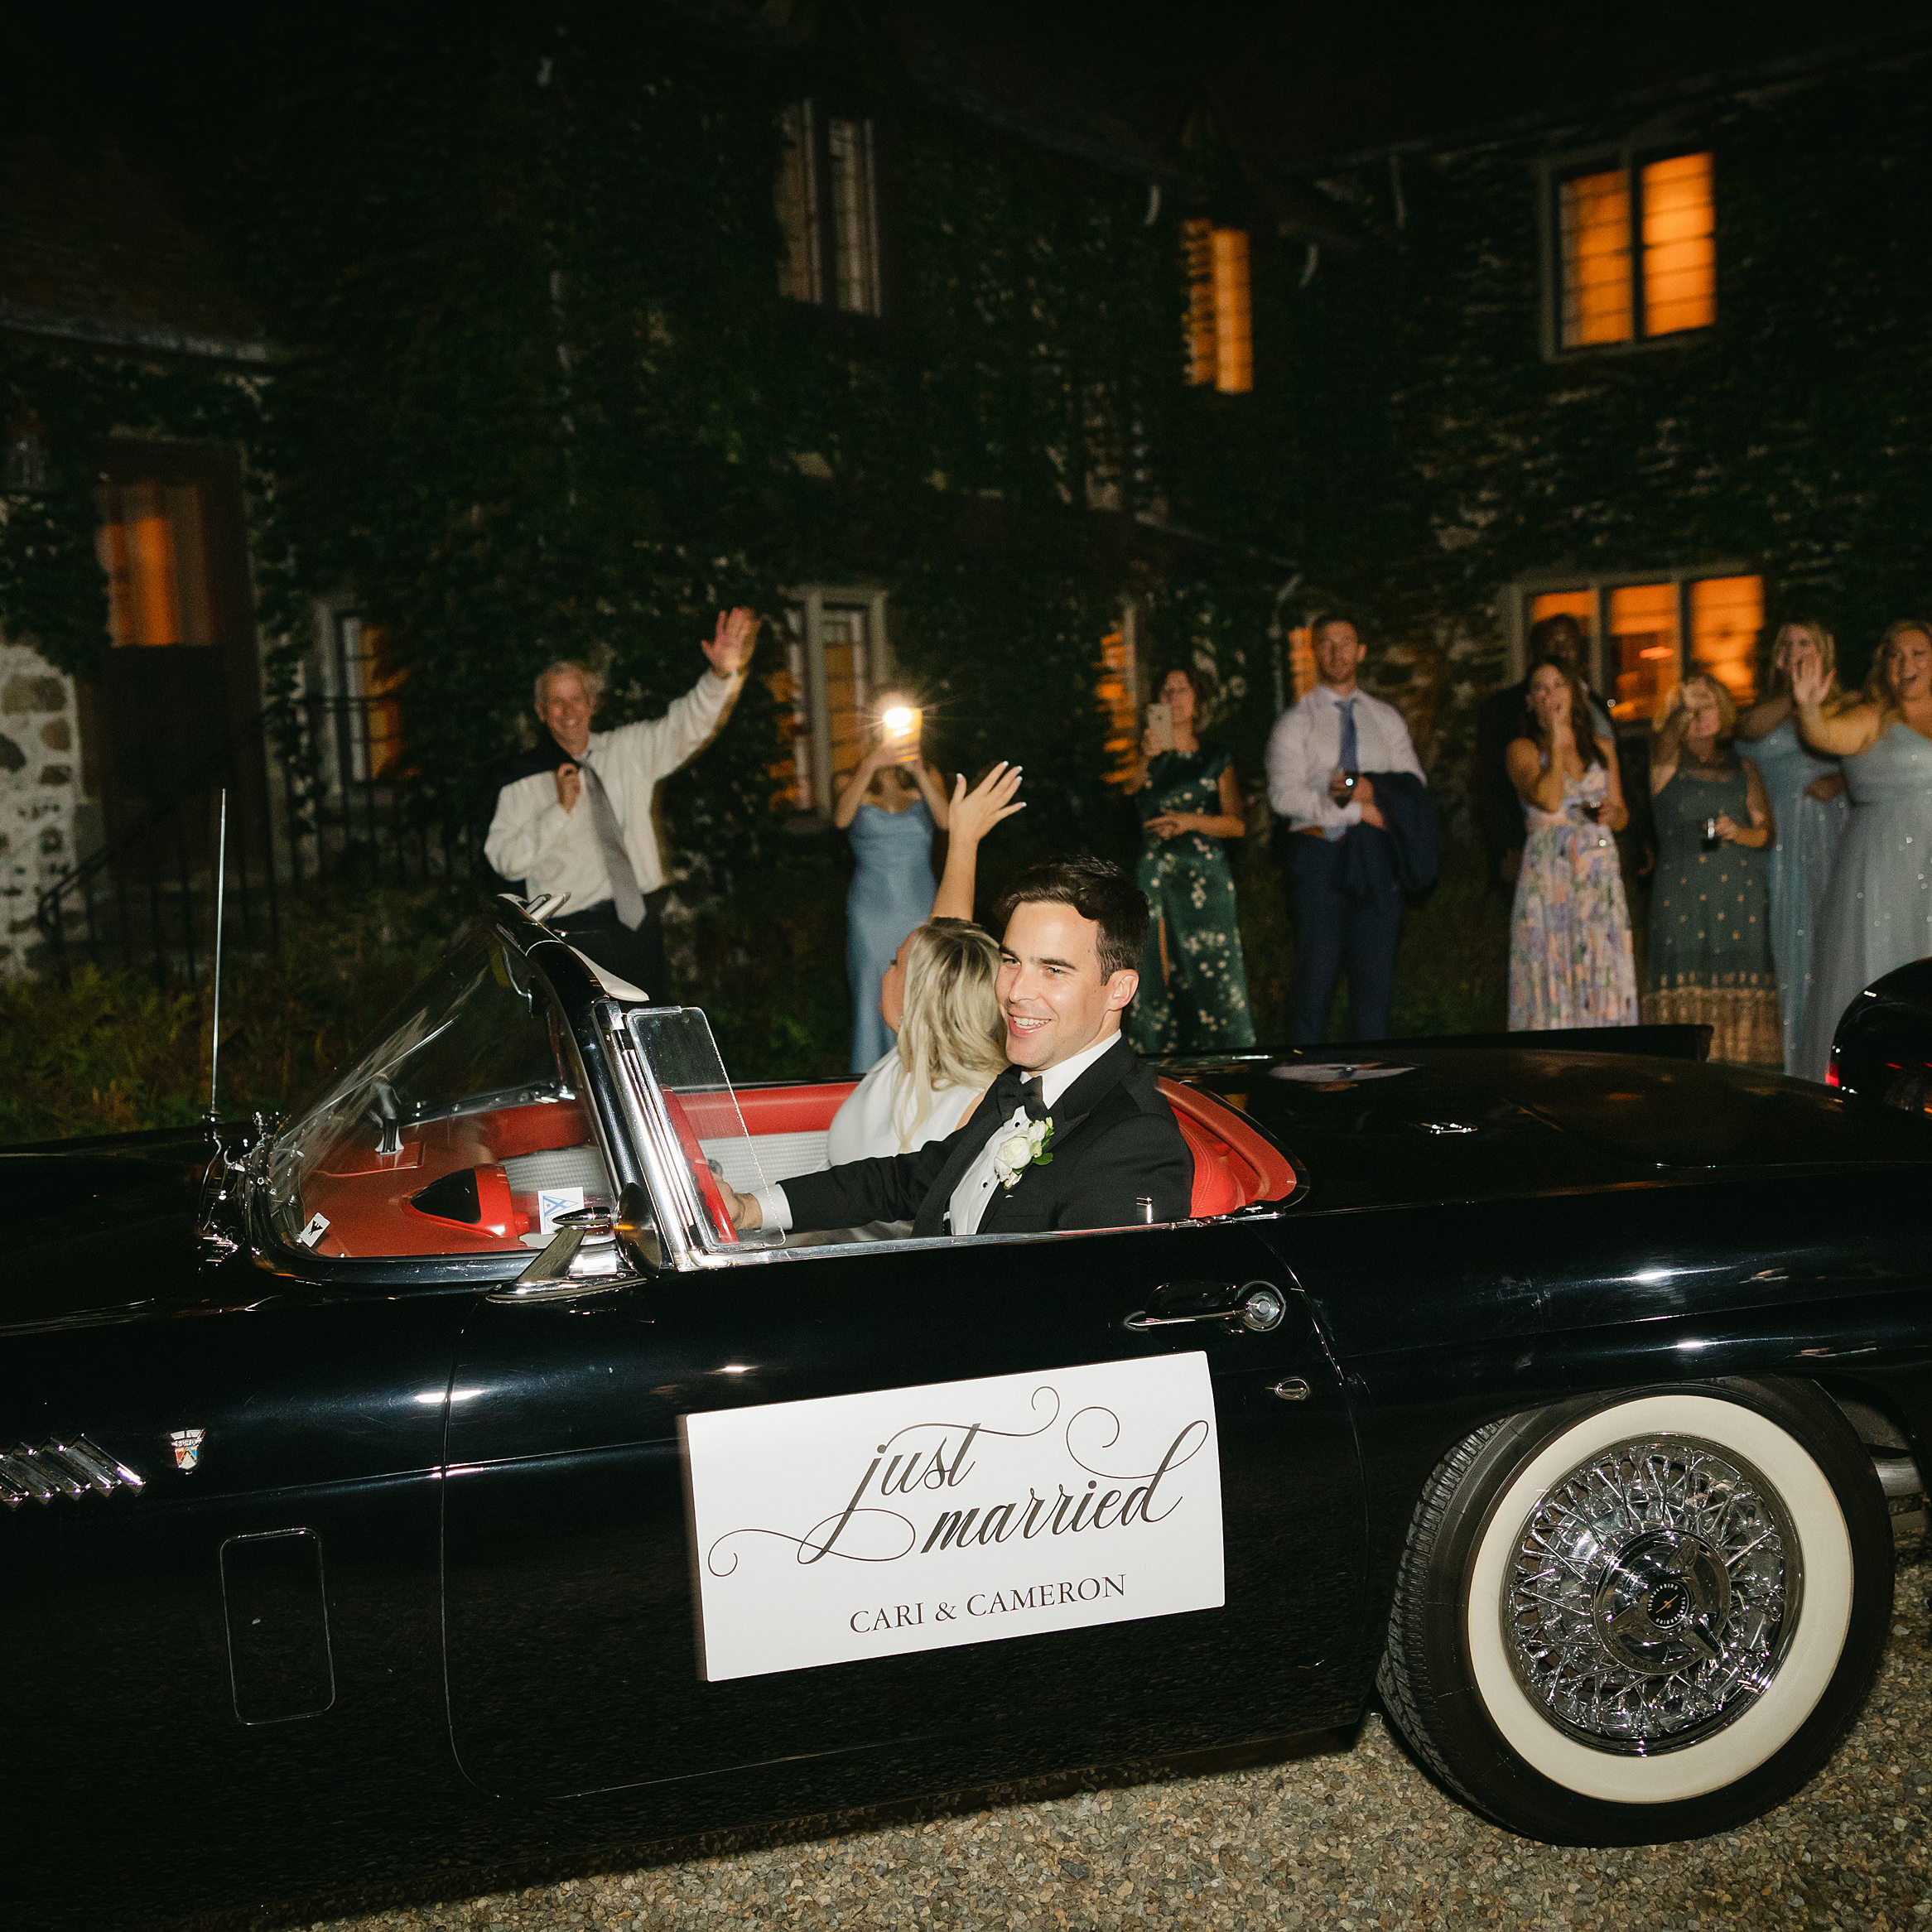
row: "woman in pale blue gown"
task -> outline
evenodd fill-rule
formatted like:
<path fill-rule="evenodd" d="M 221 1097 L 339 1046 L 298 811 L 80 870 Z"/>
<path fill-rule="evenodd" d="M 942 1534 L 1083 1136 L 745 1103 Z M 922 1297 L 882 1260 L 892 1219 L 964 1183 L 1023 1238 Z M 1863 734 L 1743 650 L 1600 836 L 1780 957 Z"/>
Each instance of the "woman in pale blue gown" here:
<path fill-rule="evenodd" d="M 850 1072 L 863 1074 L 894 1046 L 895 1038 L 879 1012 L 882 978 L 903 940 L 927 918 L 935 895 L 932 854 L 935 831 L 947 825 L 950 807 L 937 773 L 926 764 L 918 740 L 891 738 L 881 734 L 842 788 L 834 807 L 834 823 L 848 831 L 856 865 L 847 896 L 847 964 L 852 1025 Z"/>
<path fill-rule="evenodd" d="M 1800 644 L 1793 650 L 1791 675 L 1797 728 L 1808 746 L 1822 755 L 1843 758 L 1851 802 L 1850 821 L 1837 850 L 1820 916 L 1814 954 L 1814 979 L 1800 1072 L 1816 1080 L 1826 1078 L 1833 1038 L 1843 1012 L 1866 985 L 1900 966 L 1932 953 L 1932 624 L 1910 619 L 1887 629 L 1863 697 L 1833 712 L 1825 709 L 1828 677 L 1816 648 Z"/>
<path fill-rule="evenodd" d="M 1829 630 L 1814 622 L 1785 624 L 1774 641 L 1768 695 L 1740 718 L 1735 735 L 1758 768 L 1771 802 L 1776 836 L 1771 850 L 1769 881 L 1771 947 L 1779 985 L 1785 1072 L 1795 1074 L 1804 1070 L 1804 1019 L 1815 976 L 1814 944 L 1831 865 L 1850 813 L 1844 777 L 1837 762 L 1812 752 L 1798 735 L 1790 688 L 1790 655 L 1795 644 L 1807 643 L 1816 650 L 1827 677 L 1826 707 L 1835 696 L 1835 642 Z"/>

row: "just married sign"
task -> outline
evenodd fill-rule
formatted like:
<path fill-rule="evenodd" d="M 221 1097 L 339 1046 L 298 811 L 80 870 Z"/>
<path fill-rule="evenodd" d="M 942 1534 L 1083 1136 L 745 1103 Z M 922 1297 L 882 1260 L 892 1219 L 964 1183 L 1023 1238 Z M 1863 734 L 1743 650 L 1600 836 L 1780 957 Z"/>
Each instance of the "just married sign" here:
<path fill-rule="evenodd" d="M 711 1681 L 1219 1607 L 1225 1600 L 1219 1449 L 1207 1358 L 1194 1353 L 687 1415 L 681 1419 L 700 1596 L 701 1673 Z"/>

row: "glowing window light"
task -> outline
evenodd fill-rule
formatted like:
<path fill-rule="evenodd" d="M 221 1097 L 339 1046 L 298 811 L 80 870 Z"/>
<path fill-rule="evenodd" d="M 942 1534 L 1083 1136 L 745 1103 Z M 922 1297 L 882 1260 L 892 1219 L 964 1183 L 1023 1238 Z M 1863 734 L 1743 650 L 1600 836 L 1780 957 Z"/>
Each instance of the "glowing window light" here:
<path fill-rule="evenodd" d="M 1197 217 L 1182 223 L 1182 242 L 1188 294 L 1184 343 L 1186 379 L 1191 386 L 1212 387 L 1223 394 L 1248 393 L 1253 389 L 1252 326 L 1249 238 L 1245 230 L 1217 226 Z"/>
<path fill-rule="evenodd" d="M 1136 671 L 1132 634 L 1125 620 L 1106 631 L 1100 642 L 1100 671 L 1096 695 L 1107 725 L 1105 741 L 1106 783 L 1125 789 L 1135 789 L 1140 782 L 1140 748 L 1138 707 L 1135 695 Z"/>
<path fill-rule="evenodd" d="M 1628 176 L 1621 168 L 1568 179 L 1559 188 L 1562 315 L 1561 339 L 1564 349 L 1629 341 L 1634 332 L 1631 262 L 1631 200 Z"/>
<path fill-rule="evenodd" d="M 1650 720 L 1660 715 L 1680 680 L 1678 586 L 1673 582 L 1619 586 L 1609 591 L 1607 628 L 1613 685 L 1612 715 L 1619 720 Z"/>
<path fill-rule="evenodd" d="M 1652 337 L 1708 326 L 1715 321 L 1716 291 L 1715 224 L 1713 155 L 1706 152 L 1677 156 L 1648 164 L 1641 170 L 1644 335 Z"/>
<path fill-rule="evenodd" d="M 1184 340 L 1186 379 L 1191 386 L 1208 386 L 1215 383 L 1217 364 L 1212 234 L 1212 224 L 1204 219 L 1191 219 L 1182 222 L 1182 244 L 1188 296 Z"/>
<path fill-rule="evenodd" d="M 1756 647 L 1764 618 L 1763 578 L 1756 575 L 1697 580 L 1689 585 L 1689 629 L 1692 659 L 1698 667 L 1717 677 L 1741 706 L 1751 704 L 1756 697 Z"/>
<path fill-rule="evenodd" d="M 1216 228 L 1212 235 L 1212 270 L 1216 328 L 1216 388 L 1223 394 L 1250 393 L 1253 388 L 1252 332 L 1248 236 L 1243 229 Z"/>

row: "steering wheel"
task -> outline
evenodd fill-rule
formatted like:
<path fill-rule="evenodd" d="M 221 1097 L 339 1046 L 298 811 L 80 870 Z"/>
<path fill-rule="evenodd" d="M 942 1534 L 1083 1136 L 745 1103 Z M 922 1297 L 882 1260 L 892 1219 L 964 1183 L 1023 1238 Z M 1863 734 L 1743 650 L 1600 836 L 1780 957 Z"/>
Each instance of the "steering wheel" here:
<path fill-rule="evenodd" d="M 735 1244 L 740 1239 L 715 1173 L 703 1150 L 680 1097 L 667 1091 L 661 1096 L 717 1238 L 723 1243 Z"/>

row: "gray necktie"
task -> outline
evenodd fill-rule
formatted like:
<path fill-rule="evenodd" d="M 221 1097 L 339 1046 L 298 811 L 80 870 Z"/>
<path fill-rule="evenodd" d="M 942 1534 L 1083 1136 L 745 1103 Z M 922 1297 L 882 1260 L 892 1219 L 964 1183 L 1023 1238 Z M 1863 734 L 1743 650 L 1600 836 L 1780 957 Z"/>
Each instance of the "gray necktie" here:
<path fill-rule="evenodd" d="M 619 922 L 627 928 L 635 930 L 643 920 L 644 905 L 617 817 L 606 789 L 595 771 L 586 761 L 578 761 L 594 826 L 610 879 L 614 906 Z"/>

